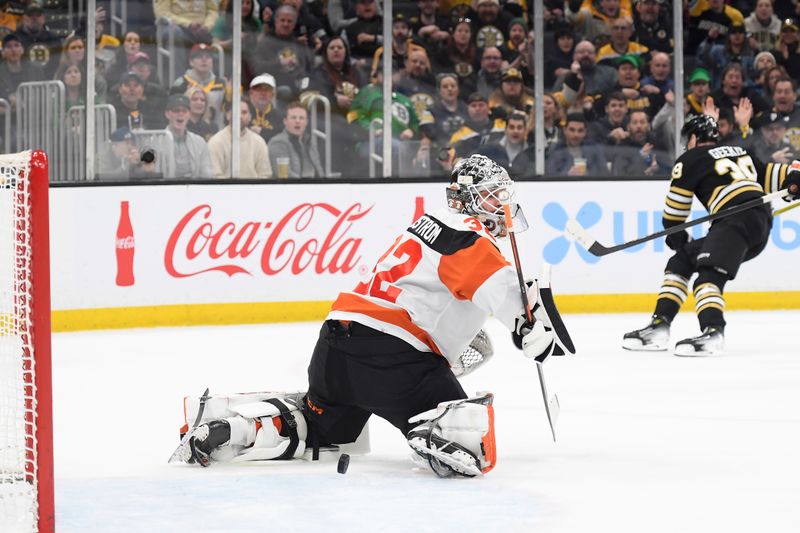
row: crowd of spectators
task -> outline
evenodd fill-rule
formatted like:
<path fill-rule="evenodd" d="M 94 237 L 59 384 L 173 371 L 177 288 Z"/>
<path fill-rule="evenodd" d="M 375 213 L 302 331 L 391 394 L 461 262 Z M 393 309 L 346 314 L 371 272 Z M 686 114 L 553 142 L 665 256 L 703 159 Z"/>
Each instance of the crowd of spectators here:
<path fill-rule="evenodd" d="M 717 107 L 725 141 L 750 146 L 766 160 L 786 162 L 800 156 L 800 113 L 797 102 L 800 74 L 800 2 L 796 0 L 683 0 L 685 35 L 674 36 L 671 0 L 544 0 L 544 35 L 533 37 L 531 0 L 396 0 L 393 14 L 384 14 L 377 0 L 242 0 L 242 34 L 241 177 L 326 177 L 321 144 L 311 135 L 308 104 L 316 94 L 326 97 L 331 105 L 332 174 L 363 178 L 368 172 L 370 131 L 382 116 L 382 63 L 392 61 L 392 127 L 379 127 L 374 136 L 392 135 L 395 174 L 445 175 L 457 159 L 476 152 L 496 158 L 515 176 L 533 175 L 536 127 L 544 128 L 546 174 L 576 176 L 667 175 L 674 157 L 674 118 L 678 104 L 686 115 L 701 113 L 706 106 Z M 117 36 L 110 30 L 107 1 L 99 0 L 96 15 L 95 103 L 110 104 L 116 109 L 116 128 L 101 153 L 98 175 L 112 179 L 154 176 L 152 163 L 134 155 L 137 130 L 168 130 L 173 138 L 171 178 L 229 177 L 233 17 L 232 0 L 127 0 L 128 32 Z M 16 0 L 0 5 L 0 94 L 14 110 L 17 86 L 28 81 L 59 80 L 64 84 L 67 108 L 86 104 L 86 15 L 62 29 L 66 1 L 40 4 L 35 0 Z M 156 67 L 155 31 L 158 26 L 174 38 L 175 79 L 163 79 Z M 533 86 L 534 46 L 544 46 L 544 116 L 535 117 Z M 685 100 L 676 103 L 672 67 L 676 38 L 683 41 Z M 392 57 L 383 58 L 382 17 L 392 16 Z"/>

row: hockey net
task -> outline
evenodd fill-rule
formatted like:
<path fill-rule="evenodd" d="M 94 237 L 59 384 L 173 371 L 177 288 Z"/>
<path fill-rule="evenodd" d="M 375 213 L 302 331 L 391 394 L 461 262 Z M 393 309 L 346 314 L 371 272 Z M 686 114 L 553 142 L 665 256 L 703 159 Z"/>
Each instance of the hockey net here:
<path fill-rule="evenodd" d="M 0 532 L 54 531 L 52 436 L 52 402 L 50 356 L 49 242 L 48 229 L 48 172 L 46 155 L 39 151 L 29 151 L 16 154 L 0 155 Z"/>

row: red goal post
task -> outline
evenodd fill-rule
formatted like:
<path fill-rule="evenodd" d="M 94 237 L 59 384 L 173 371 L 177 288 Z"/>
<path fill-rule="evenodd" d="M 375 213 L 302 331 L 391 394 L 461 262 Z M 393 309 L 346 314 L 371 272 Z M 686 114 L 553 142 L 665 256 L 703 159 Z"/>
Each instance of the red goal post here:
<path fill-rule="evenodd" d="M 46 154 L 40 150 L 0 155 L 0 531 L 28 531 L 53 532 L 55 519 L 53 472 L 52 397 L 50 330 L 50 300 L 48 167 Z"/>

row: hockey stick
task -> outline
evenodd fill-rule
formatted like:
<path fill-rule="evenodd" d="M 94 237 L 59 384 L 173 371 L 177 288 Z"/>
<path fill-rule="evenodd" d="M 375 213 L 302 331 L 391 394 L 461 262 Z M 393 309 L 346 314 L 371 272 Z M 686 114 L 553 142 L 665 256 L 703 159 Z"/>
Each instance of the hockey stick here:
<path fill-rule="evenodd" d="M 617 245 L 608 247 L 601 244 L 593 237 L 574 219 L 570 219 L 566 225 L 566 232 L 574 238 L 578 243 L 595 256 L 603 256 L 632 247 L 645 242 L 682 231 L 688 228 L 702 223 L 719 219 L 739 213 L 769 203 L 773 200 L 787 195 L 787 190 L 783 189 L 743 203 L 691 221 L 686 222 L 640 238 Z"/>
<path fill-rule="evenodd" d="M 788 205 L 774 211 L 773 213 L 773 217 L 778 216 L 799 206 L 800 206 L 800 201 L 796 201 Z"/>
<path fill-rule="evenodd" d="M 504 201 L 502 205 L 503 209 L 506 226 L 508 232 L 518 280 L 519 284 L 521 297 L 527 321 L 533 325 L 533 318 L 527 295 L 527 290 L 522 271 L 513 225 L 513 218 L 511 214 L 510 206 L 508 202 Z M 543 363 L 537 360 L 536 365 L 546 411 L 548 421 L 554 441 L 556 441 L 555 423 L 558 416 L 559 408 L 559 402 L 555 393 L 551 399 L 548 394 L 543 369 Z"/>

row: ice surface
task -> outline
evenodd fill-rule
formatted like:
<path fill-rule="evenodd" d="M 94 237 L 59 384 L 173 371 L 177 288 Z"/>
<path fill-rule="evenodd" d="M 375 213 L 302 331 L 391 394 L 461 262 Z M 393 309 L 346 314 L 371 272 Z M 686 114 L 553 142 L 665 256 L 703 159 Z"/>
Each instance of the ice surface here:
<path fill-rule="evenodd" d="M 466 391 L 487 390 L 495 393 L 498 466 L 482 479 L 437 479 L 432 473 L 413 469 L 405 439 L 392 427 L 378 418 L 371 421 L 372 454 L 352 457 L 347 475 L 337 474 L 335 462 L 275 462 L 201 467 L 167 464 L 183 422 L 182 395 L 199 395 L 208 386 L 212 393 L 305 389 L 307 361 L 316 339 L 319 323 L 67 333 L 54 335 L 56 503 L 58 532 L 372 532 L 376 531 L 485 532 L 800 532 L 800 353 L 796 332 L 800 324 L 800 312 L 728 312 L 727 354 L 703 359 L 678 358 L 666 353 L 634 353 L 618 348 L 623 334 L 648 322 L 645 315 L 566 315 L 579 355 L 554 359 L 545 366 L 550 392 L 558 394 L 561 404 L 557 444 L 551 441 L 534 365 L 515 350 L 499 323 L 488 325 L 497 352 L 490 364 L 463 379 Z M 694 316 L 680 316 L 673 328 L 673 341 L 698 333 Z"/>

